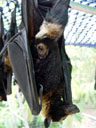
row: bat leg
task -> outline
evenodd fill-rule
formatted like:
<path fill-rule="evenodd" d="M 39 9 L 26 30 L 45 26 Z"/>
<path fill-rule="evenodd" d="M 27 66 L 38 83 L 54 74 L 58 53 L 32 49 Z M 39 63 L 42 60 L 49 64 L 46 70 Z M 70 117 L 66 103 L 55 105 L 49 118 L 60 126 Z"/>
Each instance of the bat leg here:
<path fill-rule="evenodd" d="M 47 117 L 44 121 L 45 128 L 48 128 L 50 126 L 50 122 L 51 122 Z"/>

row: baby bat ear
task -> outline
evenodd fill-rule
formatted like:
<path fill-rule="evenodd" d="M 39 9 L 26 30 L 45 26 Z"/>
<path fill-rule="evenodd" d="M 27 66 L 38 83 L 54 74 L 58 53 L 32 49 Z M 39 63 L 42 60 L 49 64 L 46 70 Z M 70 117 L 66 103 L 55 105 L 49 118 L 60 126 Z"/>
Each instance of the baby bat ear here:
<path fill-rule="evenodd" d="M 40 39 L 49 38 L 54 40 L 58 40 L 62 34 L 63 32 L 63 30 L 62 25 L 58 24 L 59 23 L 54 23 L 46 21 L 44 21 L 41 26 L 40 29 L 40 30 L 36 35 L 35 37 Z"/>

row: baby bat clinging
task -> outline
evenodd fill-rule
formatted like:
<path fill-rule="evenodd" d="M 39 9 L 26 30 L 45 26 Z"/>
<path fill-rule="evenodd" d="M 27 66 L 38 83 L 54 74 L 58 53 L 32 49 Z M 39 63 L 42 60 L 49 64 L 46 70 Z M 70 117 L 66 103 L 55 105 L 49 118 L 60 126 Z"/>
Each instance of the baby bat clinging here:
<path fill-rule="evenodd" d="M 59 52 L 58 44 L 54 41 L 50 39 L 46 38 L 47 39 L 36 39 L 35 42 L 35 47 L 32 47 L 35 49 L 31 50 L 34 52 L 33 57 L 35 72 L 37 85 L 38 83 L 43 85 L 44 87 L 44 94 L 45 94 L 51 90 L 52 89 L 53 89 L 57 88 L 56 85 L 57 84 L 58 88 L 61 81 L 63 80 L 63 79 L 61 58 Z"/>

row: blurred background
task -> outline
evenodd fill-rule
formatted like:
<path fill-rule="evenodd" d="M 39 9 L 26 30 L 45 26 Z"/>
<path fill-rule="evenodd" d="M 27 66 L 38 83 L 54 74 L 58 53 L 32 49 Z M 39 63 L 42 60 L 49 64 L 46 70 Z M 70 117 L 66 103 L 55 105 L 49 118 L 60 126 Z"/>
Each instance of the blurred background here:
<path fill-rule="evenodd" d="M 72 85 L 73 103 L 77 105 L 80 109 L 80 113 L 70 116 L 64 121 L 59 123 L 52 123 L 50 127 L 51 128 L 96 128 L 96 99 L 95 80 L 96 60 L 96 37 L 95 39 L 96 33 L 96 15 L 76 10 L 70 9 L 69 10 L 69 20 L 68 24 L 64 33 L 65 34 L 66 44 L 66 50 L 69 57 L 70 57 L 73 68 L 72 69 Z M 44 118 L 43 119 L 42 115 L 36 116 L 32 116 L 28 106 L 22 94 L 19 90 L 18 86 L 13 86 L 12 84 L 12 94 L 8 96 L 8 98 L 7 102 L 0 102 L 0 128 L 44 128 L 44 126 L 43 122 Z M 11 1 L 4 0 L 0 0 L 0 7 L 3 7 L 3 16 L 5 28 L 5 31 L 7 31 L 10 23 L 10 16 L 9 9 L 15 8 L 13 4 L 7 5 Z M 89 7 L 96 9 L 96 1 L 88 0 L 75 0 L 71 1 L 78 4 L 86 5 L 89 9 Z M 17 11 L 17 19 L 18 25 L 20 22 L 20 6 L 18 6 Z"/>

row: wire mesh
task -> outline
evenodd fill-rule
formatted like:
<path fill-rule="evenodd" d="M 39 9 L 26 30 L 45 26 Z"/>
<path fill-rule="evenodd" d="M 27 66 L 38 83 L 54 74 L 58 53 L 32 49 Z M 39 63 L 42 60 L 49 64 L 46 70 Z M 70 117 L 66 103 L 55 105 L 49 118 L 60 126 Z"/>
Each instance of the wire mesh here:
<path fill-rule="evenodd" d="M 96 41 L 95 37 L 96 33 L 96 15 L 88 14 L 90 13 L 84 13 L 86 12 L 70 9 L 69 10 L 69 21 L 65 31 L 65 34 L 66 44 L 73 45 L 85 46 L 92 47 L 96 47 Z M 86 7 L 88 6 L 96 8 L 96 0 L 81 0 L 83 1 L 77 0 L 73 0 L 76 2 L 86 5 Z"/>
<path fill-rule="evenodd" d="M 96 37 L 95 39 L 96 31 L 96 15 L 86 13 L 82 11 L 75 10 L 71 8 L 70 10 L 69 8 L 69 20 L 64 33 L 65 34 L 66 44 L 67 45 L 77 45 L 81 46 L 96 47 Z M 4 24 L 5 31 L 7 31 L 9 27 L 10 23 L 10 21 L 11 13 L 14 7 L 14 4 L 13 6 L 11 0 L 5 0 L 4 2 L 3 0 L 3 4 L 2 6 L 3 10 L 2 12 L 3 16 Z M 81 3 L 79 4 L 86 5 L 86 7 L 92 7 L 96 8 L 96 0 L 72 0 L 72 2 Z M 20 6 L 21 0 L 13 0 L 13 2 L 18 2 L 17 7 L 16 16 L 17 14 L 17 21 L 18 25 L 20 24 L 21 20 L 21 4 Z"/>

